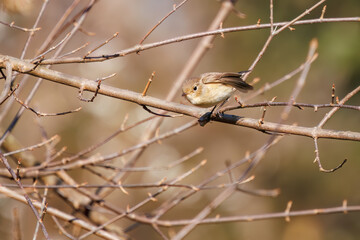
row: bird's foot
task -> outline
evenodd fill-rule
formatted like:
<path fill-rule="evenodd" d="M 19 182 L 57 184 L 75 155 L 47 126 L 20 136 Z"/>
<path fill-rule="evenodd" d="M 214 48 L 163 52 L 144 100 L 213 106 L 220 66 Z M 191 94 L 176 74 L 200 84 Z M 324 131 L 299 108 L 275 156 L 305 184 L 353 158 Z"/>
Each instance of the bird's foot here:
<path fill-rule="evenodd" d="M 199 125 L 203 127 L 204 126 L 209 122 L 210 122 L 212 116 L 212 112 L 207 112 L 198 119 Z"/>

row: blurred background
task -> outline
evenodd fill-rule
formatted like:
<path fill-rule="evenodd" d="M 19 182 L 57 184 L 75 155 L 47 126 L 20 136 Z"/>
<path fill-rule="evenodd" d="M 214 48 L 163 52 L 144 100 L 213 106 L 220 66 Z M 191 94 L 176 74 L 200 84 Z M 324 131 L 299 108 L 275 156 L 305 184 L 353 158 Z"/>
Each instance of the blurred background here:
<path fill-rule="evenodd" d="M 346 158 L 348 162 L 339 170 L 331 174 L 321 173 L 314 162 L 314 144 L 312 139 L 298 136 L 286 136 L 276 145 L 272 147 L 253 172 L 256 179 L 246 185 L 246 189 L 281 189 L 281 194 L 275 198 L 254 196 L 239 192 L 235 193 L 210 215 L 232 216 L 258 214 L 284 211 L 289 200 L 293 201 L 292 210 L 300 210 L 341 206 L 343 200 L 347 199 L 349 205 L 359 205 L 360 199 L 359 183 L 360 155 L 360 146 L 358 142 L 319 139 L 320 158 L 325 169 L 334 168 Z M 344 22 L 293 26 L 295 31 L 286 30 L 274 38 L 263 57 L 247 80 L 261 79 L 254 87 L 258 89 L 266 83 L 273 82 L 294 70 L 305 61 L 310 41 L 314 38 L 319 40 L 318 58 L 312 65 L 304 88 L 296 102 L 319 104 L 330 103 L 332 83 L 336 85 L 336 94 L 340 99 L 360 84 L 360 23 Z M 26 111 L 12 132 L 25 147 L 41 142 L 41 127 L 51 136 L 58 134 L 62 137 L 57 147 L 68 146 L 65 155 L 70 156 L 108 136 L 120 127 L 125 115 L 129 114 L 129 125 L 152 115 L 135 104 L 99 95 L 92 104 L 79 101 L 77 90 L 45 80 L 30 105 L 42 112 L 62 112 L 82 106 L 81 112 L 57 117 L 36 117 L 31 111 Z M 164 177 L 172 178 L 181 174 L 203 159 L 209 160 L 206 165 L 183 182 L 195 185 L 224 168 L 226 161 L 235 162 L 243 158 L 248 151 L 253 152 L 263 145 L 270 136 L 251 129 L 213 122 L 202 128 L 198 126 L 147 148 L 136 166 L 165 166 L 199 147 L 204 147 L 204 151 L 189 162 L 171 170 L 158 172 L 133 173 L 125 183 L 157 182 Z M 54 65 L 52 69 L 93 80 L 116 73 L 115 77 L 106 80 L 104 84 L 141 93 L 152 72 L 157 71 L 147 95 L 164 99 L 200 39 L 194 39 L 152 49 L 99 63 Z M 180 1 L 166 0 L 111 1 L 104 0 L 96 3 L 82 26 L 83 31 L 78 31 L 62 52 L 68 52 L 88 42 L 90 46 L 75 55 L 80 57 L 119 31 L 119 36 L 92 55 L 110 54 L 137 45 L 145 34 Z M 331 239 L 358 239 L 360 232 L 359 213 L 350 213 L 292 218 L 290 222 L 280 219 L 220 224 L 200 225 L 188 235 L 187 239 Z M 193 76 L 212 71 L 246 71 L 259 53 L 269 34 L 270 29 L 226 33 L 224 38 L 218 36 L 209 52 L 205 55 L 194 71 Z M 206 31 L 221 5 L 220 1 L 208 0 L 194 1 L 190 0 L 167 19 L 144 42 L 150 43 L 188 34 Z M 17 1 L 3 1 L 0 20 L 9 23 L 13 21 L 19 26 L 31 28 L 44 1 L 39 0 L 25 1 L 19 6 L 9 6 Z M 245 14 L 247 18 L 239 18 L 234 12 L 223 24 L 223 28 L 256 24 L 259 18 L 263 24 L 269 22 L 269 1 L 238 1 L 235 8 Z M 33 215 L 27 206 L 3 196 L 0 200 L 0 232 L 4 239 L 11 239 L 11 210 L 18 206 L 23 217 L 30 220 L 21 222 L 24 239 L 32 234 L 35 223 Z M 33 58 L 41 44 L 72 1 L 50 1 L 39 24 L 41 31 L 36 32 L 25 58 Z M 174 219 L 192 218 L 223 190 L 200 191 L 166 214 L 163 218 Z M 0 25 L 0 53 L 19 58 L 28 35 L 24 32 Z M 124 149 L 140 142 L 144 131 L 150 126 L 148 122 L 120 135 L 96 151 L 104 155 Z M 308 0 L 274 1 L 274 22 L 290 21 L 317 2 Z M 360 116 L 358 111 L 342 109 L 325 125 L 326 129 L 359 131 Z M 326 2 L 326 18 L 359 16 L 360 4 L 359 0 L 331 1 Z M 287 123 L 308 127 L 316 126 L 329 109 L 323 109 L 318 111 L 293 109 Z M 276 96 L 276 101 L 287 101 L 299 75 L 247 103 L 267 101 Z M 128 204 L 133 205 L 146 197 L 148 189 L 129 190 L 130 196 L 125 196 L 120 190 L 107 197 L 108 201 L 125 208 Z M 128 233 L 134 239 L 160 239 L 159 235 L 145 224 Z M 187 117 L 165 119 L 159 130 L 163 134 L 193 119 Z M 82 170 L 70 171 L 70 175 L 79 182 L 102 183 L 102 180 Z M 257 118 L 262 116 L 262 109 L 233 110 L 235 115 Z M 1 123 L 1 132 L 7 127 L 20 107 L 16 102 Z M 267 108 L 265 121 L 277 122 L 282 108 Z M 50 205 L 67 211 L 71 210 L 54 193 L 48 199 Z M 32 77 L 19 97 L 25 99 L 36 79 Z M 319 7 L 303 19 L 319 18 L 323 7 Z M 153 203 L 142 208 L 137 212 L 146 214 L 160 203 Z M 45 218 L 45 224 L 53 235 L 59 231 L 49 223 L 52 218 Z M 44 149 L 39 149 L 32 152 L 40 162 L 44 157 Z M 359 106 L 360 99 L 359 93 L 347 103 Z M 159 197 L 159 202 L 166 200 L 173 193 L 169 191 Z M 188 104 L 179 91 L 176 102 Z M 130 225 L 131 221 L 118 221 L 118 225 L 123 228 Z M 114 160 L 113 165 L 121 166 L 126 157 Z M 234 176 L 241 175 L 244 167 L 233 171 Z M 215 183 L 227 183 L 229 176 L 225 176 Z M 89 1 L 81 1 L 78 8 L 85 6 Z M 65 37 L 66 31 L 56 42 Z"/>

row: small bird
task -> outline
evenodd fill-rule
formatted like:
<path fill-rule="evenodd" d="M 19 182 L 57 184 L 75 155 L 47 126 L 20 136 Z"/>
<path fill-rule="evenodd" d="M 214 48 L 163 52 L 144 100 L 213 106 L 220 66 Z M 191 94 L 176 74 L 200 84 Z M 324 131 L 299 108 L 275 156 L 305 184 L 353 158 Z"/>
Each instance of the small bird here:
<path fill-rule="evenodd" d="M 226 72 L 222 73 L 218 72 L 211 72 L 200 75 L 200 77 L 192 78 L 185 81 L 182 87 L 183 94 L 190 103 L 197 106 L 206 108 L 208 107 L 215 106 L 211 112 L 212 113 L 216 107 L 218 103 L 224 102 L 237 90 L 242 92 L 246 92 L 253 89 L 253 87 L 245 82 L 242 78 L 244 74 L 249 71 L 243 71 L 238 73 L 230 72 Z"/>

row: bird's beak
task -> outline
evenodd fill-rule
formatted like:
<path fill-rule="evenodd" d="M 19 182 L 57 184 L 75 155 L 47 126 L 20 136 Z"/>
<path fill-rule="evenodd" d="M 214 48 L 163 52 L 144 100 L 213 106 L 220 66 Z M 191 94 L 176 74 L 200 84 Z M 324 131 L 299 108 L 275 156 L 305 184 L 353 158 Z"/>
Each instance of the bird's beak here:
<path fill-rule="evenodd" d="M 182 95 L 183 97 L 187 95 L 183 92 Z"/>

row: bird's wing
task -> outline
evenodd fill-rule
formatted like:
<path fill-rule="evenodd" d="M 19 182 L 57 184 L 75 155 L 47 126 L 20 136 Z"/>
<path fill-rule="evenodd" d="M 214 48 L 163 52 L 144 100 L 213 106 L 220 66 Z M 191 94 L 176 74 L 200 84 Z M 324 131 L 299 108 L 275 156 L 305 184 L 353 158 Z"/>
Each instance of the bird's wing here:
<path fill-rule="evenodd" d="M 204 76 L 202 77 L 205 84 L 212 83 L 220 83 L 229 85 L 233 87 L 242 92 L 247 92 L 247 90 L 252 90 L 253 88 L 252 86 L 243 81 L 241 77 L 248 71 L 244 71 L 244 72 L 235 73 L 231 72 L 219 73 L 207 73 L 212 75 L 211 77 L 207 76 L 209 77 Z"/>

